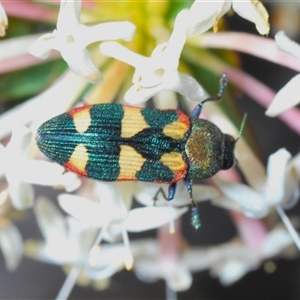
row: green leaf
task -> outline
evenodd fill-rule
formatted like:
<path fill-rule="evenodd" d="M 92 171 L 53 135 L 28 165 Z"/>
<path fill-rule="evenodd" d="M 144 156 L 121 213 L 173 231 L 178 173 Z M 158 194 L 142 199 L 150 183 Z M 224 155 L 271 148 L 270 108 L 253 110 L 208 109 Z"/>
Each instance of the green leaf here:
<path fill-rule="evenodd" d="M 65 71 L 67 67 L 66 63 L 62 59 L 48 62 L 28 68 L 20 70 L 5 74 L 1 76 L 0 85 L 0 102 L 7 101 L 21 101 L 28 98 L 33 96 L 39 93 L 45 89 Z"/>

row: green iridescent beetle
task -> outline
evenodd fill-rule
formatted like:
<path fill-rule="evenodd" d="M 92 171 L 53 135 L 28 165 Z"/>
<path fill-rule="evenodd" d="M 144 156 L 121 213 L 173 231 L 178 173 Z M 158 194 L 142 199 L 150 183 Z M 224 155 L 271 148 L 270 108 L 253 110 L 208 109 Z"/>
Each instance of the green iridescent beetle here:
<path fill-rule="evenodd" d="M 192 211 L 192 224 L 197 230 L 200 226 L 199 213 L 192 196 L 192 179 L 204 179 L 212 176 L 222 169 L 228 169 L 233 166 L 235 159 L 233 153 L 236 141 L 232 136 L 222 133 L 218 127 L 209 121 L 198 118 L 204 102 L 222 99 L 227 82 L 225 74 L 221 79 L 220 90 L 217 96 L 209 98 L 198 104 L 189 117 L 180 110 L 168 109 L 163 110 L 126 106 L 118 104 L 107 104 L 89 105 L 75 108 L 68 112 L 55 117 L 47 121 L 38 128 L 37 135 L 37 143 L 40 149 L 47 157 L 63 166 L 68 170 L 89 178 L 104 181 L 144 181 L 170 184 L 167 200 L 172 200 L 175 194 L 176 182 L 183 179 L 193 204 Z M 158 192 L 164 192 L 161 188 Z"/>

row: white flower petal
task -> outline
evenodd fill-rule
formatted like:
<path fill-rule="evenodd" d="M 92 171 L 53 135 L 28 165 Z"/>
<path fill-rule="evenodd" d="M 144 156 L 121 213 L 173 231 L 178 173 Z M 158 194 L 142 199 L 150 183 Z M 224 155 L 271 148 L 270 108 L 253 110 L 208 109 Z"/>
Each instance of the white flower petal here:
<path fill-rule="evenodd" d="M 165 61 L 162 63 L 167 63 L 167 65 L 165 65 L 165 68 L 171 70 L 177 70 L 181 53 L 187 37 L 186 23 L 188 14 L 189 11 L 187 9 L 179 12 L 175 20 L 173 31 L 168 42 L 164 52 L 163 53 L 164 58 L 165 56 Z"/>
<path fill-rule="evenodd" d="M 144 87 L 139 84 L 135 84 L 130 88 L 127 91 L 124 96 L 124 100 L 128 103 L 132 105 L 140 104 L 145 102 L 151 98 L 153 96 L 162 90 L 162 89 L 161 85 L 156 86 L 147 88 Z"/>
<path fill-rule="evenodd" d="M 287 196 L 285 188 L 286 184 L 287 167 L 288 163 L 291 158 L 291 154 L 285 149 L 281 149 L 269 156 L 267 167 L 267 181 L 266 196 L 266 200 L 268 204 L 273 206 L 279 204 L 286 202 L 291 197 L 292 191 Z"/>
<path fill-rule="evenodd" d="M 216 24 L 216 23 L 231 7 L 231 1 L 225 0 L 227 1 L 214 1 L 198 0 L 194 1 L 190 9 L 187 21 L 188 36 L 190 37 L 195 35 L 200 34 L 206 31 Z"/>
<path fill-rule="evenodd" d="M 98 41 L 122 39 L 127 41 L 131 40 L 136 30 L 136 26 L 128 21 L 122 22 L 111 22 L 103 23 L 91 26 L 80 25 L 75 33 L 75 39 L 80 41 L 80 44 L 82 48 L 86 47 L 90 44 Z"/>
<path fill-rule="evenodd" d="M 266 115 L 271 117 L 275 117 L 281 113 L 295 106 L 300 103 L 300 98 L 298 90 L 299 90 L 300 82 L 300 74 L 298 74 L 289 81 L 283 88 L 278 91 L 269 107 L 266 112 Z"/>
<path fill-rule="evenodd" d="M 232 1 L 232 6 L 235 12 L 241 16 L 241 17 L 246 19 L 256 24 L 256 28 L 261 35 L 266 35 L 269 33 L 270 29 L 268 12 L 267 11 L 261 2 L 257 0 L 249 0 L 247 1 Z"/>
<path fill-rule="evenodd" d="M 30 130 L 27 127 L 23 126 L 19 126 L 13 129 L 13 130 L 11 139 L 6 148 L 7 155 L 9 155 L 10 159 L 10 161 L 17 161 L 21 158 L 23 158 L 27 157 L 30 148 L 30 144 L 32 139 L 32 134 Z"/>
<path fill-rule="evenodd" d="M 171 207 L 145 207 L 143 208 L 139 208 L 133 209 L 128 213 L 128 217 L 125 221 L 125 226 L 128 231 L 133 232 L 138 232 L 157 228 L 169 222 L 170 220 L 179 218 L 183 214 L 189 209 L 185 207 L 178 209 Z"/>
<path fill-rule="evenodd" d="M 113 217 L 113 211 L 109 210 L 109 212 L 104 205 L 103 207 L 97 203 L 81 197 L 73 195 L 66 194 L 62 194 L 58 196 L 58 201 L 61 208 L 66 212 L 71 215 L 76 219 L 83 223 L 88 225 L 93 226 L 101 227 L 109 222 Z"/>
<path fill-rule="evenodd" d="M 278 49 L 290 54 L 300 59 L 300 45 L 294 41 L 290 39 L 285 35 L 284 31 L 279 31 L 275 36 L 276 45 Z"/>
<path fill-rule="evenodd" d="M 0 179 L 3 176 L 6 168 L 6 161 L 7 161 L 5 148 L 0 142 Z"/>
<path fill-rule="evenodd" d="M 224 286 L 228 286 L 234 283 L 244 276 L 249 271 L 249 267 L 244 263 L 240 261 L 236 260 L 232 260 L 230 261 L 229 261 L 223 265 L 219 272 L 219 277 L 220 283 Z"/>
<path fill-rule="evenodd" d="M 165 75 L 166 79 L 166 80 L 163 81 L 163 90 L 171 90 L 175 91 L 179 93 L 187 98 L 187 100 L 192 101 L 201 102 L 205 97 L 205 92 L 200 84 L 192 77 L 188 75 L 177 72 L 173 72 Z"/>
<path fill-rule="evenodd" d="M 16 174 L 12 174 L 10 175 L 6 172 L 6 177 L 8 181 L 9 185 L 8 186 L 8 191 L 12 204 L 15 208 L 19 210 L 23 210 L 29 208 L 33 205 L 34 199 L 34 192 L 33 188 L 30 184 L 19 181 Z"/>
<path fill-rule="evenodd" d="M 23 255 L 23 240 L 21 235 L 17 227 L 7 219 L 2 219 L 0 223 L 0 248 L 2 251 L 5 261 L 6 266 L 9 271 L 14 271 L 17 267 Z"/>
<path fill-rule="evenodd" d="M 193 279 L 191 274 L 189 270 L 183 264 L 179 263 L 176 266 L 175 271 L 174 268 L 171 272 L 167 272 L 167 276 L 164 278 L 166 281 L 170 289 L 177 292 L 184 291 L 188 290 L 191 287 Z"/>
<path fill-rule="evenodd" d="M 100 44 L 99 48 L 102 54 L 108 57 L 112 57 L 122 61 L 135 67 L 136 68 L 142 65 L 146 60 L 150 60 L 147 58 L 128 49 L 122 45 L 116 42 L 108 41 L 109 42 L 104 42 Z"/>
<path fill-rule="evenodd" d="M 61 0 L 60 10 L 59 13 L 57 21 L 57 29 L 62 32 L 62 33 L 67 35 L 74 31 L 74 26 L 76 29 L 76 25 L 80 24 L 80 22 L 81 0 Z"/>
<path fill-rule="evenodd" d="M 87 49 L 80 49 L 70 46 L 63 49 L 61 50 L 61 54 L 63 58 L 68 64 L 69 68 L 75 73 L 81 76 L 90 82 L 95 83 L 100 83 L 103 81 L 103 77 L 101 73 L 97 68 L 93 62 L 93 61 Z"/>
<path fill-rule="evenodd" d="M 34 208 L 35 215 L 40 230 L 45 240 L 50 243 L 53 242 L 58 244 L 66 242 L 67 236 L 67 229 L 65 220 L 63 215 L 55 205 L 51 201 L 43 197 L 37 198 L 36 204 Z"/>
<path fill-rule="evenodd" d="M 61 40 L 57 38 L 59 37 L 54 35 L 55 31 L 54 33 L 48 33 L 41 36 L 32 43 L 28 50 L 30 54 L 41 59 L 46 59 L 50 54 L 53 48 L 54 49 L 59 50 L 61 47 Z"/>
<path fill-rule="evenodd" d="M 276 228 L 269 232 L 265 239 L 263 244 L 262 247 L 263 254 L 265 258 L 270 258 L 278 255 L 283 250 L 287 247 L 291 245 L 293 245 L 294 242 L 291 236 L 285 229 L 281 228 Z"/>
<path fill-rule="evenodd" d="M 268 208 L 267 203 L 263 196 L 246 185 L 238 183 L 231 182 L 214 178 L 214 180 L 218 188 L 229 198 L 238 204 L 241 208 L 244 214 L 250 217 L 257 218 L 261 218 L 265 216 L 268 212 Z"/>
<path fill-rule="evenodd" d="M 126 254 L 127 249 L 125 248 L 123 244 L 105 244 L 100 247 L 98 255 L 97 262 L 93 268 L 86 268 L 85 271 L 87 275 L 95 280 L 103 279 L 110 277 L 117 272 L 122 270 L 124 267 L 124 262 Z"/>
<path fill-rule="evenodd" d="M 45 161 L 37 160 L 26 160 L 22 162 L 22 164 L 19 173 L 20 179 L 25 182 L 35 184 L 49 186 L 53 186 L 59 188 L 64 188 L 68 191 L 73 191 L 79 187 L 81 182 L 77 175 L 69 172 L 65 172 L 65 169 L 61 166 L 55 163 Z"/>

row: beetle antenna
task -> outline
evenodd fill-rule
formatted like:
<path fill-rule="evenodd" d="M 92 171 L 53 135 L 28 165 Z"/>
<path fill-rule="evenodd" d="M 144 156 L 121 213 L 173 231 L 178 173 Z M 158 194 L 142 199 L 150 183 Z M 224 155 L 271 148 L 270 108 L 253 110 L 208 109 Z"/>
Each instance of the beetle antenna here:
<path fill-rule="evenodd" d="M 237 139 L 236 138 L 235 143 L 239 140 L 242 135 L 244 128 L 247 117 L 247 113 L 245 113 L 243 117 L 241 125 L 239 131 Z"/>
<path fill-rule="evenodd" d="M 221 99 L 224 95 L 228 82 L 227 75 L 223 73 L 220 79 L 220 85 L 218 94 L 215 96 L 210 97 L 201 102 L 202 106 L 205 102 L 212 101 L 217 101 L 221 100 Z"/>
<path fill-rule="evenodd" d="M 220 79 L 220 85 L 218 94 L 215 96 L 210 97 L 204 100 L 197 105 L 192 112 L 190 116 L 193 119 L 198 119 L 198 117 L 199 117 L 204 103 L 208 102 L 209 101 L 219 101 L 224 95 L 228 81 L 227 76 L 226 74 L 223 74 Z"/>

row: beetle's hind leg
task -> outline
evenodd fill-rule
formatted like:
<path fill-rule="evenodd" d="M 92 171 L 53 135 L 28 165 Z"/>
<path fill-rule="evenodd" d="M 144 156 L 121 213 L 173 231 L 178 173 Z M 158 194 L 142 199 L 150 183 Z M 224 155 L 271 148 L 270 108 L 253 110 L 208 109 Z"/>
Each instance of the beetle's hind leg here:
<path fill-rule="evenodd" d="M 217 101 L 221 100 L 224 95 L 226 88 L 228 82 L 226 74 L 223 74 L 220 79 L 220 85 L 218 94 L 216 96 L 210 97 L 204 100 L 195 107 L 190 116 L 190 117 L 194 119 L 198 119 L 200 115 L 202 108 L 202 107 L 205 102 L 212 101 Z"/>
<path fill-rule="evenodd" d="M 189 192 L 191 204 L 192 205 L 191 212 L 191 225 L 197 230 L 201 227 L 200 216 L 199 210 L 193 198 L 192 189 L 192 184 L 190 179 L 184 179 L 184 184 L 188 192 Z"/>

